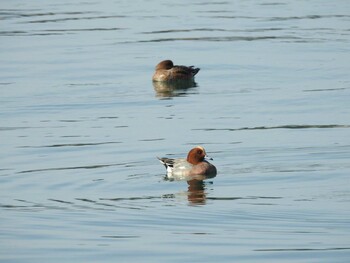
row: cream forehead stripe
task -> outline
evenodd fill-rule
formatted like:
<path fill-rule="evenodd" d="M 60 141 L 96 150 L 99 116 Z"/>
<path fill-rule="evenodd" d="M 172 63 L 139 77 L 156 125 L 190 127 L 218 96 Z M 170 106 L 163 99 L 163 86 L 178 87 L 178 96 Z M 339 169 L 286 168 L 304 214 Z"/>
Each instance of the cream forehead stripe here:
<path fill-rule="evenodd" d="M 206 155 L 206 153 L 205 149 L 201 146 L 197 146 L 194 148 L 198 148 L 201 149 Z"/>

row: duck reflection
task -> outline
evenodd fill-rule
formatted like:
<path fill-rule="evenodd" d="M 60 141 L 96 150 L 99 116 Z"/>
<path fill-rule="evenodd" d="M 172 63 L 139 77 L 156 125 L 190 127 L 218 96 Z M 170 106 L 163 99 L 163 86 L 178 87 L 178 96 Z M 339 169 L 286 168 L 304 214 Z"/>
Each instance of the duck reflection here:
<path fill-rule="evenodd" d="M 152 81 L 154 89 L 156 92 L 156 96 L 162 98 L 167 98 L 179 96 L 186 94 L 189 90 L 194 88 L 197 87 L 197 83 L 193 81 L 186 81 L 166 82 L 160 82 Z"/>
<path fill-rule="evenodd" d="M 205 204 L 206 202 L 206 198 L 205 185 L 204 181 L 198 180 L 190 180 L 192 181 L 187 181 L 188 185 L 188 199 L 189 203 L 194 204 Z"/>
<path fill-rule="evenodd" d="M 164 180 L 171 181 L 186 181 L 188 186 L 186 195 L 188 200 L 190 204 L 195 205 L 205 205 L 206 203 L 207 195 L 206 188 L 206 184 L 205 180 L 210 179 L 216 177 L 215 175 L 209 176 L 201 175 L 197 175 L 195 176 L 186 177 L 179 179 L 170 178 L 167 176 L 164 177 Z M 183 192 L 179 195 L 183 196 Z"/>

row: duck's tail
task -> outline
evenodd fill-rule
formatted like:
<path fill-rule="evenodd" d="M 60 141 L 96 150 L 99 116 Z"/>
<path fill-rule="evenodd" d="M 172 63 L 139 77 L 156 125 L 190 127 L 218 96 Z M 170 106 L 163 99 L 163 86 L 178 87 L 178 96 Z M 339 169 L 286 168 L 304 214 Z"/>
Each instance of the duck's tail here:
<path fill-rule="evenodd" d="M 194 68 L 194 66 L 190 66 L 191 72 L 194 77 L 200 70 L 200 68 Z"/>
<path fill-rule="evenodd" d="M 170 158 L 161 158 L 157 157 L 157 158 L 165 167 L 168 172 L 171 172 L 174 164 L 174 159 Z"/>

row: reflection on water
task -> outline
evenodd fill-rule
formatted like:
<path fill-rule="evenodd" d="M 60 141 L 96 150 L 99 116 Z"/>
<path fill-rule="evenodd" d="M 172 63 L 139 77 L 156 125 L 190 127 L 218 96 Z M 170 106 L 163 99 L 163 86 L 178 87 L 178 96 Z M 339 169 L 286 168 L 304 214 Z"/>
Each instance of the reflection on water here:
<path fill-rule="evenodd" d="M 211 179 L 216 177 L 216 174 L 200 175 L 178 175 L 174 176 L 171 172 L 164 177 L 164 179 L 167 181 L 186 181 L 188 182 L 197 181 L 201 182 L 205 180 Z"/>
<path fill-rule="evenodd" d="M 183 178 L 177 178 L 177 179 L 165 177 L 164 179 L 171 182 L 174 181 L 180 182 L 179 181 L 187 182 L 188 187 L 187 194 L 187 199 L 189 203 L 194 205 L 197 204 L 206 204 L 207 193 L 206 190 L 206 185 L 211 184 L 211 182 L 205 182 L 205 180 L 214 178 L 216 176 L 195 175 L 197 176 L 190 176 Z M 178 194 L 171 195 L 175 197 L 178 196 L 176 195 Z M 180 196 L 182 195 L 181 193 Z"/>
<path fill-rule="evenodd" d="M 193 94 L 193 92 L 197 86 L 197 83 L 193 81 L 187 81 L 167 82 L 158 82 L 154 81 L 152 82 L 155 92 L 156 90 L 156 96 L 160 98 L 168 98 L 186 95 L 190 90 Z"/>
<path fill-rule="evenodd" d="M 194 204 L 205 204 L 206 198 L 205 185 L 203 181 L 201 180 L 190 180 L 192 181 L 187 181 L 188 185 L 188 199 L 189 203 Z"/>

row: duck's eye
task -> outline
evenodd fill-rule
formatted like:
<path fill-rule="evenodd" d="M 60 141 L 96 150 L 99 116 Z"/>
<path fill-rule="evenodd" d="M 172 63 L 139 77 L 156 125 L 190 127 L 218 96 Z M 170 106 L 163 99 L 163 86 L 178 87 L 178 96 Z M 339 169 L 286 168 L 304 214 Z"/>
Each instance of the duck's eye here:
<path fill-rule="evenodd" d="M 197 152 L 197 154 L 202 155 L 203 151 L 202 153 L 202 150 L 199 149 Z"/>

